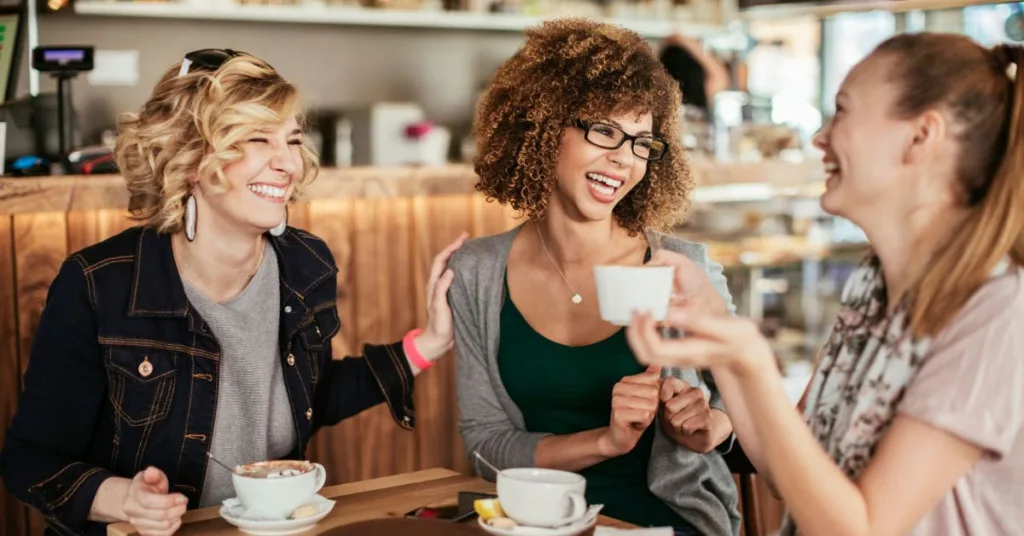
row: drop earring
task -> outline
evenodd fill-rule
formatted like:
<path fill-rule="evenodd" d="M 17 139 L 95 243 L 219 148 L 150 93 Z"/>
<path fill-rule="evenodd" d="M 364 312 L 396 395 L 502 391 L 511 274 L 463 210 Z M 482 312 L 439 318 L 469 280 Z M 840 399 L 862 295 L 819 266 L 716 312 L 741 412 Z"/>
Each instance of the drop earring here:
<path fill-rule="evenodd" d="M 186 239 L 190 242 L 194 241 L 196 233 L 197 215 L 197 205 L 194 195 L 190 194 L 186 199 L 184 213 L 184 231 Z"/>
<path fill-rule="evenodd" d="M 269 230 L 270 234 L 275 237 L 280 236 L 284 233 L 287 227 L 288 219 L 288 210 L 286 207 L 286 213 L 284 218 L 278 225 L 273 228 Z"/>

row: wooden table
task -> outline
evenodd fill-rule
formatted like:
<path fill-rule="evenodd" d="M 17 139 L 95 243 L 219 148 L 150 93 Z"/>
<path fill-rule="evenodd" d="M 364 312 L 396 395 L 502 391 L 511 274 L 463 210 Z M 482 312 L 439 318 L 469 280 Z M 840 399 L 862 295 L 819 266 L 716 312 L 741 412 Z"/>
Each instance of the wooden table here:
<path fill-rule="evenodd" d="M 319 494 L 337 502 L 328 516 L 304 534 L 311 536 L 321 534 L 342 526 L 362 521 L 392 517 L 401 517 L 404 513 L 423 506 L 438 506 L 455 504 L 460 491 L 495 493 L 494 484 L 475 477 L 471 477 L 446 469 L 437 468 L 398 475 L 326 487 Z M 187 512 L 178 535 L 234 536 L 245 534 L 219 517 L 219 506 Z M 123 523 L 109 526 L 107 536 L 133 536 L 139 534 L 130 525 Z M 599 525 L 621 528 L 635 528 L 632 525 L 600 515 Z M 481 535 L 486 534 L 477 527 Z"/>

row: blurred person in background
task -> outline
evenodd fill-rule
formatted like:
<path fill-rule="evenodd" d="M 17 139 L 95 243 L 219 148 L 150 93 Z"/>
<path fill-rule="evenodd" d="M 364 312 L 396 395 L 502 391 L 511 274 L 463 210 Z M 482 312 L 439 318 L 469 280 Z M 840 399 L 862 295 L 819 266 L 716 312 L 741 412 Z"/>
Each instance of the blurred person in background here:
<path fill-rule="evenodd" d="M 700 42 L 692 38 L 675 32 L 664 40 L 660 54 L 660 61 L 671 76 L 678 82 L 682 96 L 682 104 L 701 110 L 706 118 L 710 118 L 716 94 L 729 88 L 730 76 L 724 65 L 712 54 L 705 51 Z"/>

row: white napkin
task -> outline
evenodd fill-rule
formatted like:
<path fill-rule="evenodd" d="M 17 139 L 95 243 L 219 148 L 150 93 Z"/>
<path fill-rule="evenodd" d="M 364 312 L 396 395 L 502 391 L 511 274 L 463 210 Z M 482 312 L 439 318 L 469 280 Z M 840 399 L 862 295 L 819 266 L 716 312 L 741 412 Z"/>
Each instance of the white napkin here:
<path fill-rule="evenodd" d="M 673 536 L 675 531 L 670 527 L 641 528 L 633 529 L 624 529 L 600 526 L 595 528 L 593 536 L 617 536 L 621 534 L 632 536 Z"/>
<path fill-rule="evenodd" d="M 293 519 L 289 517 L 285 519 L 275 516 L 266 514 L 256 509 L 246 509 L 244 505 L 236 498 L 230 498 L 223 501 L 223 505 L 228 509 L 225 513 L 236 519 L 255 521 L 283 521 Z M 318 515 L 330 511 L 336 502 L 316 495 L 311 503 L 317 507 Z"/>

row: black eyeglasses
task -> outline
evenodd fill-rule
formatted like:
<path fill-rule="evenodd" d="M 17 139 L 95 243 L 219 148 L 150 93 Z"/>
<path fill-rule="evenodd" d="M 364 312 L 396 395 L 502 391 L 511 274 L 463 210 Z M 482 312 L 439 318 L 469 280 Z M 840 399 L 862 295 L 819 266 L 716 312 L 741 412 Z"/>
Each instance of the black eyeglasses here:
<path fill-rule="evenodd" d="M 247 54 L 243 52 L 230 49 L 200 49 L 186 54 L 180 71 L 178 76 L 183 76 L 191 71 L 193 67 L 198 66 L 210 70 L 215 71 L 221 67 L 226 61 L 234 57 L 242 56 Z"/>
<path fill-rule="evenodd" d="M 661 159 L 667 151 L 667 143 L 660 138 L 650 135 L 632 136 L 615 126 L 600 122 L 589 123 L 578 119 L 575 125 L 585 131 L 585 139 L 593 145 L 607 149 L 617 149 L 630 140 L 633 154 L 642 159 L 649 161 L 656 161 Z"/>

